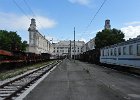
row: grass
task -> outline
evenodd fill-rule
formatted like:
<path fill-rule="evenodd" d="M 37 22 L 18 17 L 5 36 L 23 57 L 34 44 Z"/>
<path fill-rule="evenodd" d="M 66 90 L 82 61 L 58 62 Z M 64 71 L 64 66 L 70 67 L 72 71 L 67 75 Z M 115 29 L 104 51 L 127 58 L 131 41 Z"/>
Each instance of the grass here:
<path fill-rule="evenodd" d="M 11 78 L 18 75 L 22 74 L 30 70 L 32 70 L 40 67 L 47 64 L 51 63 L 53 61 L 47 61 L 49 62 L 38 63 L 38 64 L 26 66 L 19 68 L 11 70 L 4 71 L 0 72 L 0 81 L 10 78 Z"/>

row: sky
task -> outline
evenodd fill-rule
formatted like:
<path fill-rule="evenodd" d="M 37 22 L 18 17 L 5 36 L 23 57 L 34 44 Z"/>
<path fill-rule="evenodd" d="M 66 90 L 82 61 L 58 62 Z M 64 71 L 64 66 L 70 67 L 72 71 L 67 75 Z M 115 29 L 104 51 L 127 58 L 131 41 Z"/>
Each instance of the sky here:
<path fill-rule="evenodd" d="M 140 35 L 140 0 L 107 0 L 97 15 L 94 19 L 90 25 L 90 23 L 96 13 L 100 7 L 104 0 L 0 0 L 0 30 L 4 30 L 13 31 L 17 32 L 22 38 L 22 40 L 30 41 L 29 40 L 29 34 L 28 29 L 30 25 L 30 19 L 32 18 L 36 18 L 37 30 L 50 41 L 53 37 L 53 42 L 57 42 L 61 40 L 73 40 L 74 26 L 75 28 L 76 36 L 76 40 L 81 40 L 86 42 L 95 37 L 97 32 L 103 30 L 101 29 L 104 29 L 105 20 L 110 18 L 111 28 L 115 28 L 120 30 L 124 32 L 125 34 L 125 39 L 134 38 Z"/>

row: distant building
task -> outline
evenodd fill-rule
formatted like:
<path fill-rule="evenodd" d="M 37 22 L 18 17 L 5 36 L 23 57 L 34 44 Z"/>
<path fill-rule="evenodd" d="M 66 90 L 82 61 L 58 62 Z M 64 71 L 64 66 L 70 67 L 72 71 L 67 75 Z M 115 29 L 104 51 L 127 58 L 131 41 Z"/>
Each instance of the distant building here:
<path fill-rule="evenodd" d="M 53 48 L 51 43 L 44 37 L 46 36 L 42 36 L 36 28 L 36 24 L 35 19 L 31 19 L 31 23 L 29 29 L 28 28 L 29 34 L 29 44 L 28 51 L 31 52 L 38 54 L 45 53 L 50 53 L 50 55 L 53 51 Z"/>
<path fill-rule="evenodd" d="M 61 41 L 57 43 L 53 43 L 53 54 L 59 56 L 68 56 L 73 57 L 74 53 L 74 41 Z M 86 43 L 83 41 L 75 41 L 75 55 L 80 54 L 82 51 L 82 46 Z"/>
<path fill-rule="evenodd" d="M 82 51 L 83 52 L 84 52 L 95 49 L 95 38 L 91 39 L 90 38 L 90 42 L 89 40 L 84 46 L 83 44 Z"/>
<path fill-rule="evenodd" d="M 108 18 L 106 21 L 105 19 L 105 24 L 104 28 L 107 29 L 111 29 L 110 20 Z"/>

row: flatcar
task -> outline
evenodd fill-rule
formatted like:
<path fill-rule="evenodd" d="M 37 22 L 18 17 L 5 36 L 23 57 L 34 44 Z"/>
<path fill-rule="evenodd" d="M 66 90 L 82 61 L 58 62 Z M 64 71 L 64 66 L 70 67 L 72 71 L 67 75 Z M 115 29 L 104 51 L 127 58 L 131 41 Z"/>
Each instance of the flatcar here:
<path fill-rule="evenodd" d="M 100 50 L 101 55 L 100 56 L 100 62 L 104 64 L 107 64 L 116 65 L 130 67 L 136 68 L 140 68 L 140 37 L 138 37 L 136 38 L 127 40 L 127 41 L 117 44 L 105 47 Z"/>
<path fill-rule="evenodd" d="M 5 50 L 0 50 L 0 71 L 5 70 L 13 69 L 15 68 L 22 67 L 22 66 L 34 64 L 39 62 L 48 61 L 50 60 L 50 54 L 47 53 L 37 54 L 30 52 L 14 51 L 10 52 Z"/>

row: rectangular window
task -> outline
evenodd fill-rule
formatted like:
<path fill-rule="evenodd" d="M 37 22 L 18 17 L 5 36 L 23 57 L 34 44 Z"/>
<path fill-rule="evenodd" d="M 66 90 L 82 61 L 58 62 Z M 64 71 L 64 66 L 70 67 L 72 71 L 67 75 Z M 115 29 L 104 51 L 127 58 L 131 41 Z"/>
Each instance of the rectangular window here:
<path fill-rule="evenodd" d="M 114 51 L 114 55 L 117 56 L 117 52 L 115 47 Z"/>
<path fill-rule="evenodd" d="M 111 48 L 111 53 L 110 53 L 112 57 L 113 53 L 113 50 Z"/>
<path fill-rule="evenodd" d="M 118 55 L 121 55 L 121 47 L 119 47 L 118 50 Z"/>
<path fill-rule="evenodd" d="M 133 45 L 130 45 L 129 48 L 129 54 L 132 55 L 133 55 Z"/>
<path fill-rule="evenodd" d="M 140 44 L 138 44 L 137 47 L 137 55 L 139 55 L 140 57 Z"/>
<path fill-rule="evenodd" d="M 102 50 L 102 56 L 104 56 L 104 50 Z"/>
<path fill-rule="evenodd" d="M 123 55 L 126 55 L 126 47 L 123 47 Z"/>

